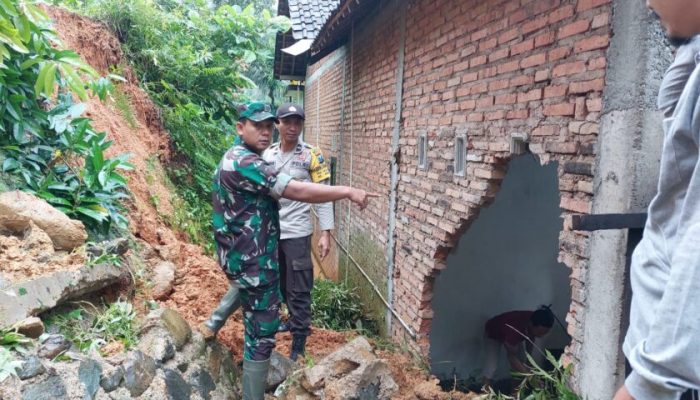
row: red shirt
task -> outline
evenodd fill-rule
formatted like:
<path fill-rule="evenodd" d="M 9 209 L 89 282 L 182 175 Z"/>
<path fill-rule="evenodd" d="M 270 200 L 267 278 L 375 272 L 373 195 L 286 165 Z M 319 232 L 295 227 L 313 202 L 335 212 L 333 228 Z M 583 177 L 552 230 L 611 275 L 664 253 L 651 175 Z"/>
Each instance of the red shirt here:
<path fill-rule="evenodd" d="M 494 317 L 486 322 L 485 328 L 486 334 L 491 339 L 514 346 L 526 340 L 520 333 L 529 336 L 528 327 L 529 322 L 533 313 L 532 311 L 510 311 Z M 513 328 L 520 332 L 516 332 Z M 512 326 L 512 328 L 506 325 Z"/>

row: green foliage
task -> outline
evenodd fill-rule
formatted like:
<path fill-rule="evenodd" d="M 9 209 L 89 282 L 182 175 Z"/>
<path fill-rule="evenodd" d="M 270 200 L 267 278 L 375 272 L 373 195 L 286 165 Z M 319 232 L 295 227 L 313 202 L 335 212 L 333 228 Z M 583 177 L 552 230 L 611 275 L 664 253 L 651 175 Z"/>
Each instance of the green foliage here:
<path fill-rule="evenodd" d="M 1 383 L 10 376 L 16 375 L 18 370 L 21 366 L 22 362 L 16 359 L 12 351 L 23 354 L 27 352 L 27 347 L 31 345 L 32 341 L 21 333 L 17 332 L 16 328 L 12 327 L 12 328 L 0 330 L 0 383 Z"/>
<path fill-rule="evenodd" d="M 290 29 L 287 18 L 272 17 L 268 9 L 230 5 L 227 1 L 210 2 L 203 0 L 74 0 L 56 0 L 105 23 L 122 42 L 124 51 L 144 87 L 163 111 L 164 125 L 170 133 L 179 152 L 187 157 L 187 163 L 181 163 L 170 170 L 171 179 L 178 189 L 187 211 L 179 216 L 174 225 L 189 234 L 192 240 L 200 244 L 211 242 L 211 213 L 210 198 L 212 174 L 224 152 L 232 145 L 236 114 L 234 103 L 248 100 L 246 90 L 255 87 L 254 83 L 247 75 L 253 64 L 272 59 L 274 45 L 273 40 L 277 31 Z"/>
<path fill-rule="evenodd" d="M 88 303 L 79 308 L 66 312 L 50 315 L 47 319 L 47 325 L 56 327 L 69 340 L 75 343 L 80 350 L 88 353 L 98 350 L 109 342 L 116 341 L 122 342 L 127 350 L 137 343 L 137 336 L 134 322 L 136 314 L 131 303 L 119 300 L 105 307 L 98 308 Z"/>
<path fill-rule="evenodd" d="M 514 398 L 505 394 L 497 393 L 490 389 L 487 398 L 493 400 L 581 400 L 581 397 L 576 394 L 569 386 L 569 381 L 571 377 L 571 369 L 572 365 L 565 366 L 561 359 L 556 359 L 550 352 L 545 350 L 545 355 L 552 367 L 551 370 L 546 370 L 537 364 L 529 354 L 527 355 L 530 371 L 526 373 L 519 373 L 515 375 L 523 379 Z"/>
<path fill-rule="evenodd" d="M 138 125 L 134 112 L 131 106 L 131 100 L 127 94 L 119 88 L 113 92 L 114 105 L 119 111 L 122 116 L 126 121 L 131 129 L 136 129 Z"/>
<path fill-rule="evenodd" d="M 311 306 L 313 321 L 313 325 L 323 328 L 340 331 L 347 330 L 356 330 L 369 335 L 373 336 L 377 334 L 376 326 L 366 319 L 363 314 L 363 308 L 360 299 L 355 290 L 351 289 L 342 282 L 338 283 L 328 280 L 316 280 L 312 292 L 312 302 Z"/>
<path fill-rule="evenodd" d="M 111 144 L 104 133 L 94 132 L 89 119 L 81 118 L 85 105 L 73 103 L 73 95 L 85 101 L 88 96 L 86 85 L 95 94 L 104 99 L 113 87 L 109 78 L 101 78 L 72 51 L 61 50 L 54 31 L 50 29 L 48 17 L 32 1 L 2 0 L 0 10 L 0 158 L 2 162 L 2 172 L 19 177 L 16 185 L 21 189 L 34 193 L 70 216 L 81 220 L 90 228 L 99 228 L 105 232 L 113 223 L 122 228 L 127 224 L 118 201 L 125 195 L 126 182 L 118 170 L 131 168 L 122 156 L 110 160 L 103 154 Z M 85 82 L 81 75 L 94 80 Z"/>

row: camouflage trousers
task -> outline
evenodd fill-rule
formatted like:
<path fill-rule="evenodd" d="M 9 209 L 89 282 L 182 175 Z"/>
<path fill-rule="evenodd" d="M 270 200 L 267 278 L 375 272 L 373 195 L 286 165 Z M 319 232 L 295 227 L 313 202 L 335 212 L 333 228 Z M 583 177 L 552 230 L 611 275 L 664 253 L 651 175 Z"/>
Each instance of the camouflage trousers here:
<path fill-rule="evenodd" d="M 278 279 L 261 286 L 245 287 L 236 281 L 232 281 L 231 285 L 239 287 L 244 319 L 245 336 L 244 341 L 244 360 L 263 361 L 269 359 L 275 346 L 275 335 L 280 324 L 279 311 L 281 296 Z"/>

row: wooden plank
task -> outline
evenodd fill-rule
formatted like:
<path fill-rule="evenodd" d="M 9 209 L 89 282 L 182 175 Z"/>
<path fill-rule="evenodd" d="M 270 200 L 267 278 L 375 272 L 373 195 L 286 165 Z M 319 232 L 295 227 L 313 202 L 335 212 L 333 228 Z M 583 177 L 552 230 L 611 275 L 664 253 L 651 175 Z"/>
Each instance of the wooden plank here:
<path fill-rule="evenodd" d="M 589 231 L 617 229 L 642 229 L 646 223 L 647 213 L 629 213 L 627 214 L 603 214 L 581 215 L 572 215 L 572 230 Z"/>

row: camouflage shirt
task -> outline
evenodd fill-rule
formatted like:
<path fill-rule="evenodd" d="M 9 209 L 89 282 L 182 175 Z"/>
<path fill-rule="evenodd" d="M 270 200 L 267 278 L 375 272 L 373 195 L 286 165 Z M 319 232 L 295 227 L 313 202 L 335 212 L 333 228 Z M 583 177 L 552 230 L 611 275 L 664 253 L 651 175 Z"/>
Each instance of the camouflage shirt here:
<path fill-rule="evenodd" d="M 278 172 L 244 144 L 237 142 L 224 156 L 215 173 L 213 193 L 213 222 L 219 262 L 229 278 L 238 282 L 244 287 L 258 287 L 278 279 L 279 273 L 277 250 L 280 233 L 278 200 L 292 177 Z"/>

